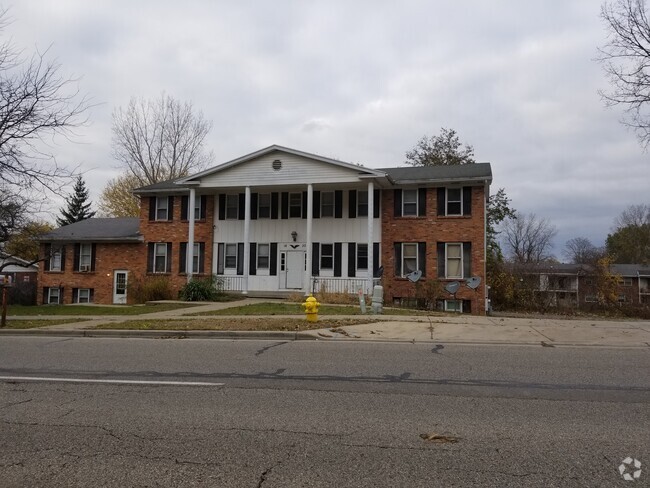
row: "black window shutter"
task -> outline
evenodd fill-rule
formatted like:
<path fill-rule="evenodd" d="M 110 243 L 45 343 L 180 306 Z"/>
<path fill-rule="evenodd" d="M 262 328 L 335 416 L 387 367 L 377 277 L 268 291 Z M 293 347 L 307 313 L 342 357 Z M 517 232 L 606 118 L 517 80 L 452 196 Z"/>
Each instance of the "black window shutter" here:
<path fill-rule="evenodd" d="M 395 276 L 397 277 L 401 277 L 402 275 L 402 248 L 401 243 L 397 242 L 394 243 L 395 266 Z"/>
<path fill-rule="evenodd" d="M 289 196 L 288 192 L 282 192 L 281 195 L 281 219 L 288 219 L 289 211 L 288 213 Z"/>
<path fill-rule="evenodd" d="M 208 217 L 206 217 L 207 209 L 207 195 L 201 195 L 200 198 L 200 220 L 204 220 Z M 197 217 L 196 215 L 195 218 Z"/>
<path fill-rule="evenodd" d="M 244 271 L 244 243 L 238 243 L 237 256 L 237 275 L 243 275 Z"/>
<path fill-rule="evenodd" d="M 437 242 L 437 264 L 438 278 L 445 278 L 446 274 L 445 265 L 445 243 L 441 242 Z"/>
<path fill-rule="evenodd" d="M 148 243 L 147 246 L 147 273 L 152 273 L 153 271 L 154 249 L 154 243 Z"/>
<path fill-rule="evenodd" d="M 61 257 L 61 271 L 65 271 L 66 251 L 66 246 L 62 246 L 60 247 Z"/>
<path fill-rule="evenodd" d="M 94 242 L 91 246 L 91 271 L 95 272 L 96 260 L 96 250 L 97 246 Z"/>
<path fill-rule="evenodd" d="M 472 213 L 471 205 L 472 199 L 472 187 L 468 186 L 467 187 L 463 187 L 462 191 L 463 195 L 463 215 L 471 215 Z"/>
<path fill-rule="evenodd" d="M 172 269 L 172 243 L 167 241 L 166 245 L 167 249 L 166 258 L 166 271 L 167 273 L 171 273 Z"/>
<path fill-rule="evenodd" d="M 348 277 L 356 277 L 356 243 L 350 242 L 348 245 Z"/>
<path fill-rule="evenodd" d="M 425 277 L 426 275 L 426 242 L 419 242 L 418 245 L 418 260 L 419 268 L 422 272 L 422 276 Z"/>
<path fill-rule="evenodd" d="M 446 197 L 446 188 L 442 187 L 438 187 L 440 188 L 437 188 L 437 214 L 438 216 L 442 216 L 446 215 L 445 203 Z"/>
<path fill-rule="evenodd" d="M 189 201 L 189 197 L 187 196 L 182 196 L 181 199 L 181 220 L 189 220 L 188 205 Z M 195 220 L 197 218 L 196 214 L 195 216 Z"/>
<path fill-rule="evenodd" d="M 466 279 L 471 277 L 471 269 L 472 251 L 471 253 L 472 243 L 470 242 L 463 242 L 463 277 Z"/>
<path fill-rule="evenodd" d="M 462 312 L 465 313 L 471 313 L 471 300 L 463 300 L 462 303 Z"/>
<path fill-rule="evenodd" d="M 198 272 L 200 273 L 204 273 L 205 271 L 205 244 L 206 243 L 203 242 L 199 243 L 199 268 Z"/>
<path fill-rule="evenodd" d="M 342 277 L 342 243 L 337 241 L 334 245 L 334 277 Z"/>
<path fill-rule="evenodd" d="M 273 192 L 272 194 L 271 192 L 271 218 L 274 219 L 278 219 L 278 198 L 279 196 L 277 192 Z"/>
<path fill-rule="evenodd" d="M 373 277 L 378 277 L 380 264 L 380 243 L 376 242 L 374 243 L 373 244 Z"/>
<path fill-rule="evenodd" d="M 238 198 L 239 198 L 238 203 L 238 219 L 240 220 L 244 220 L 245 218 L 245 194 L 243 193 L 239 193 Z"/>
<path fill-rule="evenodd" d="M 72 291 L 72 303 L 78 303 L 78 288 L 73 288 Z"/>
<path fill-rule="evenodd" d="M 60 287 L 59 290 L 59 294 L 58 303 L 61 304 L 65 304 L 64 289 L 64 287 Z"/>
<path fill-rule="evenodd" d="M 357 208 L 357 191 L 355 190 L 349 190 L 349 202 L 348 200 L 349 205 L 349 209 L 348 214 L 349 218 L 356 218 Z"/>
<path fill-rule="evenodd" d="M 374 190 L 373 195 L 373 218 L 379 218 L 380 216 L 380 198 L 381 194 L 380 190 Z"/>
<path fill-rule="evenodd" d="M 312 217 L 316 219 L 321 217 L 320 216 L 320 191 L 314 191 L 313 194 L 313 213 Z"/>
<path fill-rule="evenodd" d="M 401 217 L 402 215 L 402 190 L 400 189 L 395 189 L 394 192 L 394 217 Z"/>
<path fill-rule="evenodd" d="M 156 217 L 156 197 L 150 197 L 149 200 L 149 219 L 150 221 L 154 221 Z"/>
<path fill-rule="evenodd" d="M 169 196 L 168 199 L 168 212 L 167 219 L 168 221 L 172 221 L 173 219 L 174 199 L 174 197 L 173 196 Z"/>
<path fill-rule="evenodd" d="M 319 262 L 320 258 L 319 253 L 320 246 L 318 242 L 313 242 L 312 245 L 312 275 L 314 276 L 318 276 L 319 274 L 320 263 Z"/>
<path fill-rule="evenodd" d="M 277 274 L 277 243 L 271 243 L 270 246 L 269 267 L 270 271 L 269 272 L 271 276 L 276 276 Z"/>
<path fill-rule="evenodd" d="M 73 267 L 73 271 L 79 271 L 80 269 L 79 265 L 80 257 L 80 244 L 74 244 L 74 256 Z"/>
<path fill-rule="evenodd" d="M 250 243 L 249 270 L 249 274 L 252 275 L 256 275 L 256 256 L 257 244 L 252 242 Z"/>
<path fill-rule="evenodd" d="M 51 244 L 45 244 L 44 247 L 44 270 L 49 272 L 50 268 L 50 261 L 52 250 L 52 248 Z"/>
<path fill-rule="evenodd" d="M 49 287 L 43 287 L 43 304 L 48 304 L 49 300 Z"/>
<path fill-rule="evenodd" d="M 94 288 L 91 288 L 89 292 L 89 301 L 92 303 L 94 303 Z"/>
<path fill-rule="evenodd" d="M 335 218 L 342 218 L 343 195 L 343 194 L 342 190 L 335 190 L 334 199 L 334 214 Z"/>
<path fill-rule="evenodd" d="M 304 191 L 302 193 L 302 197 L 301 201 L 302 205 L 302 218 L 305 219 L 307 218 L 307 193 L 308 192 Z"/>
<path fill-rule="evenodd" d="M 217 250 L 217 274 L 222 275 L 224 274 L 225 258 L 224 254 L 225 250 L 224 247 L 224 243 L 218 243 Z"/>
<path fill-rule="evenodd" d="M 226 195 L 224 194 L 219 194 L 219 204 L 218 219 L 221 220 L 225 220 L 226 210 Z"/>
<path fill-rule="evenodd" d="M 418 216 L 426 216 L 426 200 L 427 188 L 419 188 L 418 191 Z"/>
<path fill-rule="evenodd" d="M 182 242 L 180 243 L 179 254 L 179 273 L 185 273 L 187 269 L 186 263 L 187 259 L 187 242 Z"/>
<path fill-rule="evenodd" d="M 250 215 L 251 220 L 253 220 L 257 219 L 258 215 L 258 193 L 251 193 L 251 217 Z"/>

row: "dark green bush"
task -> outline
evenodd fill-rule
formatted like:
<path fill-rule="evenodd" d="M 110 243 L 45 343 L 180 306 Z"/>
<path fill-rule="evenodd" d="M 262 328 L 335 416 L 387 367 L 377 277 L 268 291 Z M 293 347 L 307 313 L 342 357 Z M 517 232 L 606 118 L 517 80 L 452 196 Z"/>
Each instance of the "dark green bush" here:
<path fill-rule="evenodd" d="M 209 278 L 193 279 L 181 288 L 180 293 L 180 299 L 187 301 L 215 301 L 220 294 L 221 287 L 220 284 L 220 280 L 210 276 Z"/>

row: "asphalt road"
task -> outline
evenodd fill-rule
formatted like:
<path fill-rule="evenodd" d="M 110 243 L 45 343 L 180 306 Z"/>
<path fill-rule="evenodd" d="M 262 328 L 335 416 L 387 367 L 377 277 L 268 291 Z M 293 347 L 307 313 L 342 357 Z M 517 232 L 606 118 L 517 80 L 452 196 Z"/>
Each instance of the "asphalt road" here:
<path fill-rule="evenodd" d="M 650 486 L 650 348 L 595 348 L 495 346 L 453 346 L 394 343 L 107 339 L 6 336 L 0 340 L 0 486 L 225 486 L 229 487 L 352 486 L 450 486 Z M 640 479 L 626 482 L 617 469 L 628 455 L 642 462 Z"/>

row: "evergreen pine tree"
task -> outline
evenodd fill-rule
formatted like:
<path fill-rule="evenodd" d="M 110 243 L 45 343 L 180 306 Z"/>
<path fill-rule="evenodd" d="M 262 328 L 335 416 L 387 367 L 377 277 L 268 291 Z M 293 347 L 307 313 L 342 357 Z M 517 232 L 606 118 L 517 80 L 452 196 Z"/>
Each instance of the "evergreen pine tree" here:
<path fill-rule="evenodd" d="M 57 224 L 60 226 L 68 225 L 77 222 L 93 217 L 96 212 L 90 210 L 91 206 L 91 202 L 88 201 L 89 197 L 89 194 L 84 181 L 81 176 L 78 176 L 72 193 L 66 200 L 67 204 L 67 208 L 61 208 L 60 211 L 62 215 L 61 217 L 57 217 Z"/>

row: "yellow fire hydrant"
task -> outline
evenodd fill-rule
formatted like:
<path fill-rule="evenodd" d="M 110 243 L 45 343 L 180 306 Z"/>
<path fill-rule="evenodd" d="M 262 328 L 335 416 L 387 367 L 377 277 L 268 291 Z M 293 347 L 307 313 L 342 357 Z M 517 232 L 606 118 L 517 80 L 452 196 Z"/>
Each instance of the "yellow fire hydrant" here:
<path fill-rule="evenodd" d="M 320 307 L 320 303 L 310 294 L 306 299 L 306 301 L 301 305 L 304 309 L 306 316 L 306 320 L 309 322 L 318 322 L 318 308 Z"/>

